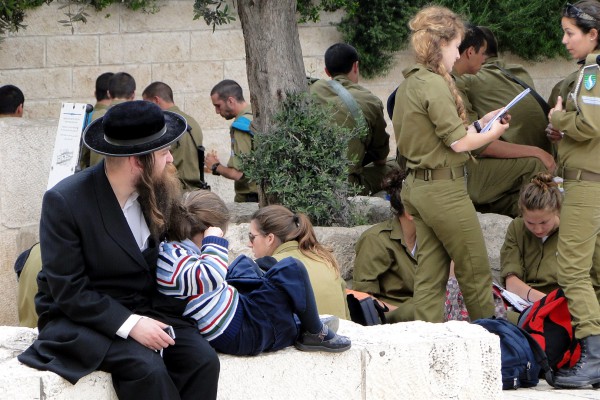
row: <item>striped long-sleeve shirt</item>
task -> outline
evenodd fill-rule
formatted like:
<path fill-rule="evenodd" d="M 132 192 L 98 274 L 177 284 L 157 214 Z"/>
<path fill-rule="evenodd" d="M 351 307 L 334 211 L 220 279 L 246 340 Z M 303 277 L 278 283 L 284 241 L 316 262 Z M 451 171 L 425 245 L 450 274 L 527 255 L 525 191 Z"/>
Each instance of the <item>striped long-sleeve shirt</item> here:
<path fill-rule="evenodd" d="M 225 331 L 233 319 L 236 311 L 239 297 L 238 291 L 227 283 L 225 279 L 228 267 L 228 240 L 214 236 L 208 236 L 203 239 L 201 250 L 192 241 L 187 239 L 182 242 L 161 242 L 160 252 L 157 265 L 157 279 L 159 291 L 166 295 L 189 300 L 183 315 L 197 321 L 200 332 L 209 341 L 216 339 Z"/>

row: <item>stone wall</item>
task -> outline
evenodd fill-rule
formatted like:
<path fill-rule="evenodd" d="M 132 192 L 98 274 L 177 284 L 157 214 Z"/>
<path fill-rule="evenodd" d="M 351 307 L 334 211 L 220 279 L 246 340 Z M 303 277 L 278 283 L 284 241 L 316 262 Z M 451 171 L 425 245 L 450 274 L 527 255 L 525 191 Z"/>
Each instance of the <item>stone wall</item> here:
<path fill-rule="evenodd" d="M 299 400 L 312 399 L 350 400 L 417 399 L 502 400 L 500 361 L 500 349 L 498 337 L 473 324 L 454 321 L 442 324 L 414 322 L 364 327 L 348 321 L 340 321 L 339 333 L 351 337 L 353 348 L 340 354 L 302 352 L 291 347 L 272 353 L 266 353 L 252 357 L 239 357 L 220 355 L 221 369 L 219 380 L 218 400 L 272 400 L 279 399 Z M 57 400 L 83 399 L 92 400 L 116 400 L 109 373 L 95 372 L 81 379 L 75 386 L 53 373 L 34 370 L 19 363 L 14 357 L 22 351 L 35 339 L 37 331 L 29 328 L 0 327 L 0 399 L 34 399 Z"/>
<path fill-rule="evenodd" d="M 239 21 L 218 28 L 214 31 L 201 20 L 193 20 L 193 0 L 172 0 L 163 3 L 158 14 L 146 14 L 129 10 L 119 5 L 114 5 L 99 13 L 91 11 L 87 24 L 77 24 L 73 35 L 68 27 L 61 26 L 57 21 L 65 17 L 57 2 L 29 11 L 25 23 L 28 27 L 8 36 L 0 46 L 0 85 L 10 83 L 21 87 L 26 97 L 25 118 L 57 119 L 61 102 L 85 102 L 94 104 L 93 92 L 96 76 L 107 71 L 127 71 L 137 80 L 137 99 L 148 84 L 159 79 L 173 87 L 176 102 L 182 109 L 198 120 L 204 134 L 204 144 L 207 149 L 216 149 L 224 162 L 228 156 L 228 123 L 215 113 L 209 98 L 210 89 L 220 80 L 228 78 L 238 81 L 248 92 L 243 37 Z M 340 21 L 342 13 L 324 13 L 319 23 L 303 24 L 298 28 L 307 75 L 324 78 L 323 54 L 330 45 L 342 39 L 332 23 Z M 508 61 L 523 63 L 530 71 L 541 94 L 546 98 L 555 83 L 574 69 L 575 65 L 567 60 L 549 60 L 534 64 L 507 55 Z M 360 82 L 385 102 L 388 96 L 402 80 L 402 70 L 414 62 L 410 51 L 401 51 L 396 56 L 396 64 L 387 76 Z M 227 190 L 227 200 L 233 197 L 231 182 L 222 178 L 210 179 L 211 185 Z M 393 133 L 389 127 L 392 138 L 392 153 L 396 154 Z M 556 38 L 556 45 L 561 47 L 560 38 Z"/>

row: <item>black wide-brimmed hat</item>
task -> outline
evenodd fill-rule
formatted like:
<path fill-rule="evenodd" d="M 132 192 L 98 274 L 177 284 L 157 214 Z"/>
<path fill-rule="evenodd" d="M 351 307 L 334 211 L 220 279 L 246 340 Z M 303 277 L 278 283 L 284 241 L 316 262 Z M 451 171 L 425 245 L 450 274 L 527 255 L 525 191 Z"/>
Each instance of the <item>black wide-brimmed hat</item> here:
<path fill-rule="evenodd" d="M 86 129 L 83 135 L 83 143 L 92 150 L 103 155 L 121 157 L 147 154 L 166 147 L 175 141 L 186 131 L 187 125 L 185 118 L 178 114 L 163 110 L 155 104 L 147 101 L 127 101 L 110 107 L 104 116 L 92 122 Z"/>

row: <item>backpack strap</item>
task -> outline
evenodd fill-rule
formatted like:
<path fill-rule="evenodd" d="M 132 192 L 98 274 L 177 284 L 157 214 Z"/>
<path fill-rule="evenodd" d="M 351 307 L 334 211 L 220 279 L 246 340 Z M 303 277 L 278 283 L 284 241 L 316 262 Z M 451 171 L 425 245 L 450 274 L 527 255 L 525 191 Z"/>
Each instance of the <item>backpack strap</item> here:
<path fill-rule="evenodd" d="M 205 147 L 202 145 L 198 145 L 191 132 L 192 128 L 188 126 L 187 133 L 188 133 L 197 152 L 198 162 L 198 167 L 200 179 L 200 185 L 201 189 L 207 190 L 211 190 L 210 186 L 205 182 L 204 172 L 205 152 Z"/>
<path fill-rule="evenodd" d="M 514 82 L 526 89 L 531 89 L 530 93 L 535 99 L 538 103 L 542 109 L 547 119 L 547 117 L 551 108 L 549 105 L 534 88 L 531 87 L 526 83 L 498 65 L 494 64 L 502 73 Z"/>
<path fill-rule="evenodd" d="M 333 79 L 326 82 L 340 98 L 344 103 L 350 112 L 357 125 L 361 126 L 366 126 L 366 121 L 362 110 L 350 92 L 341 84 Z"/>
<path fill-rule="evenodd" d="M 528 341 L 537 363 L 540 365 L 544 374 L 544 377 L 548 384 L 554 387 L 554 372 L 551 367 L 547 356 L 545 352 L 541 347 L 537 341 L 525 330 L 520 327 L 517 327 L 522 333 Z"/>
<path fill-rule="evenodd" d="M 231 126 L 233 128 L 243 132 L 247 133 L 253 137 L 255 135 L 254 134 L 251 130 L 251 120 L 247 117 L 243 115 L 235 119 Z"/>

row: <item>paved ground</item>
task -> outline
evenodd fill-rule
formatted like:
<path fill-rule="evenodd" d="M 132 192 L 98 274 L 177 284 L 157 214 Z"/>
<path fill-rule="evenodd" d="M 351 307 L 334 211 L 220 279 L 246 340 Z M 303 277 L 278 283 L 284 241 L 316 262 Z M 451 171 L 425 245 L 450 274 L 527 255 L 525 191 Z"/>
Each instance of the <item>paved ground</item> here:
<path fill-rule="evenodd" d="M 504 400 L 571 400 L 593 399 L 596 400 L 600 399 L 600 389 L 595 390 L 590 387 L 587 389 L 554 389 L 543 380 L 541 380 L 537 387 L 526 389 L 522 388 L 515 390 L 503 390 L 503 396 Z"/>

